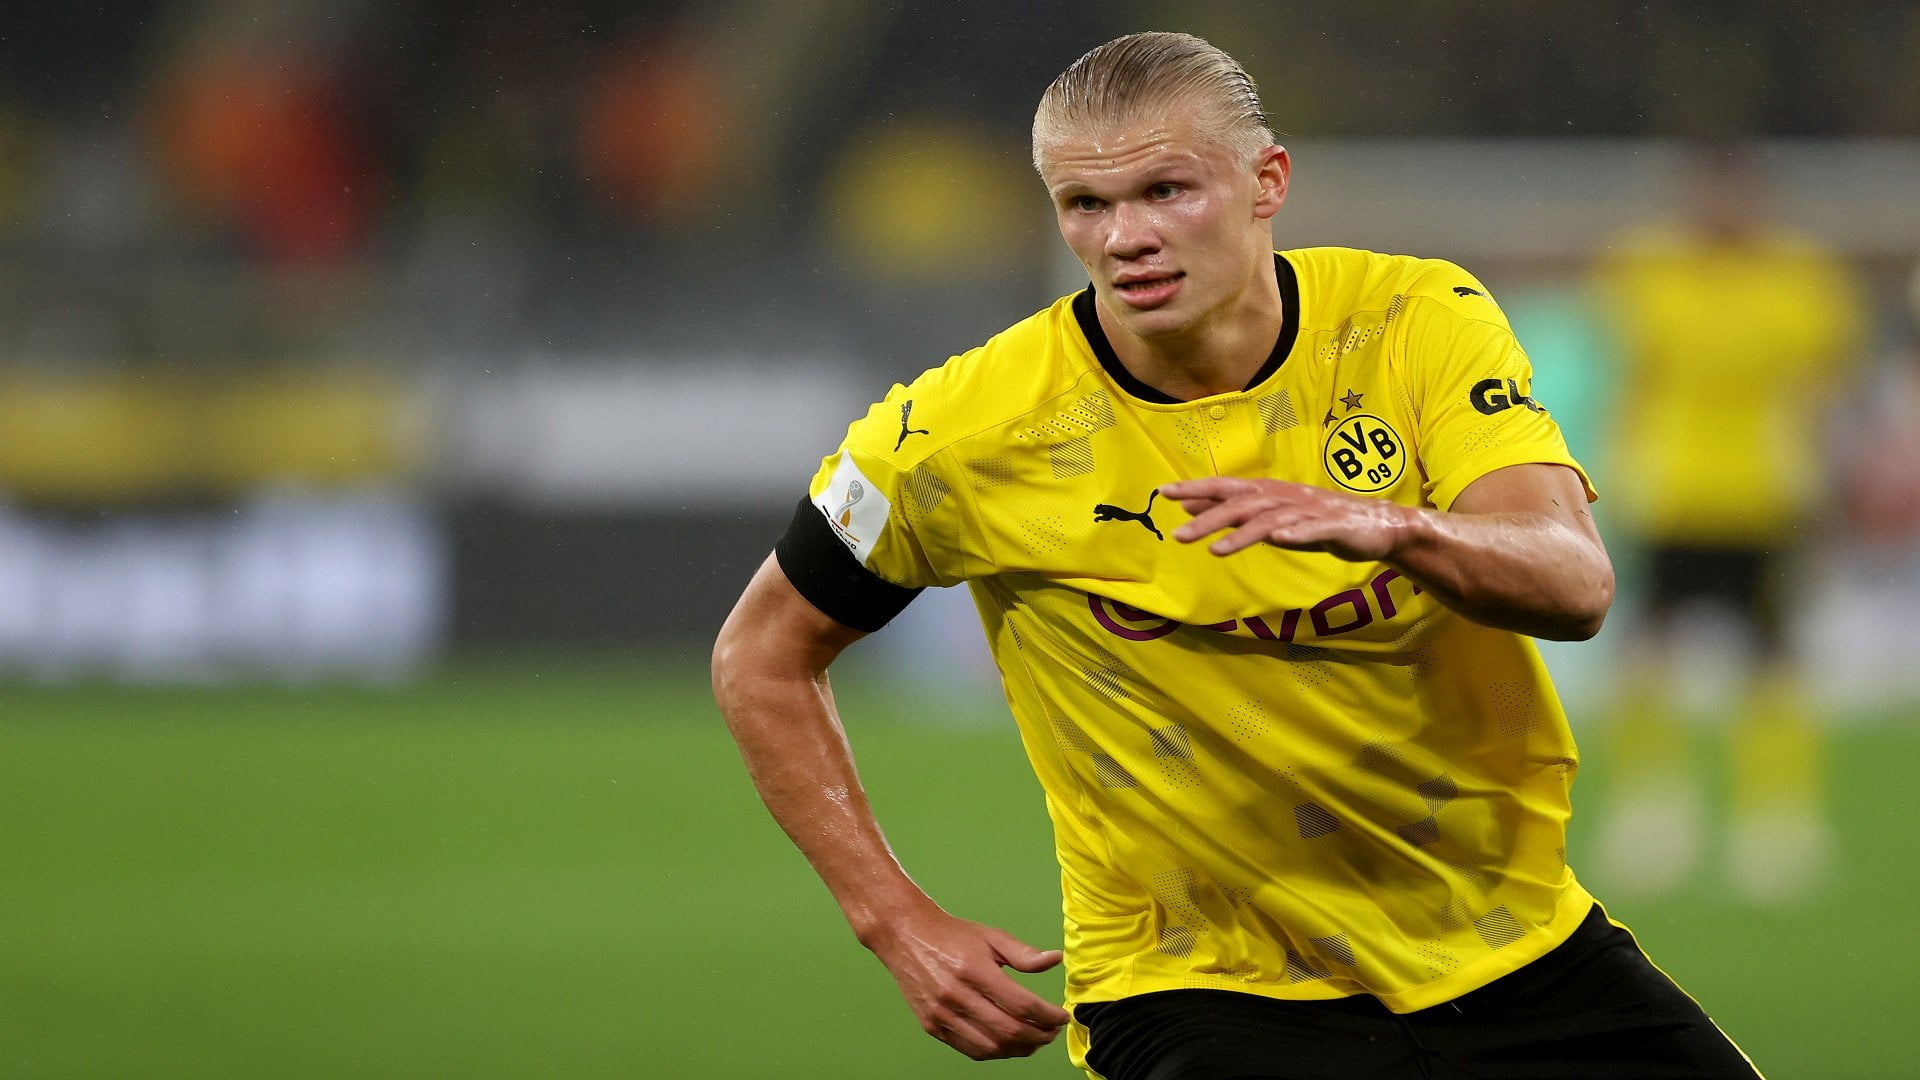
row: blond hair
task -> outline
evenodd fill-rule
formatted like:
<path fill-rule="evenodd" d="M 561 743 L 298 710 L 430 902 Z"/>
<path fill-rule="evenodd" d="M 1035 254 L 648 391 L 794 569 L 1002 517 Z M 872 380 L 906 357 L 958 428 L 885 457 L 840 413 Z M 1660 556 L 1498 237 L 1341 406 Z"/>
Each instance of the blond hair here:
<path fill-rule="evenodd" d="M 1036 169 L 1040 169 L 1042 144 L 1059 133 L 1084 129 L 1091 124 L 1131 120 L 1148 106 L 1183 105 L 1193 107 L 1193 118 L 1203 134 L 1248 160 L 1275 142 L 1254 81 L 1234 58 L 1201 38 L 1184 33 L 1150 32 L 1124 36 L 1091 49 L 1061 73 L 1045 91 L 1036 111 L 1033 128 L 1033 156 Z"/>

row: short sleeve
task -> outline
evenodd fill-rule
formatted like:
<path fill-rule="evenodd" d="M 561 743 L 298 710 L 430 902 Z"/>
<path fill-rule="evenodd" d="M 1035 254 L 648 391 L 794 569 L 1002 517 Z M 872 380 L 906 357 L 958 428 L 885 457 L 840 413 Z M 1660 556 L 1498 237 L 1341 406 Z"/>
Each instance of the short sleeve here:
<path fill-rule="evenodd" d="M 829 615 L 858 629 L 878 629 L 922 587 L 954 585 L 968 576 L 960 570 L 961 501 L 940 472 L 933 435 L 940 412 L 935 402 L 912 388 L 896 385 L 886 397 L 850 426 L 842 445 L 821 461 L 795 519 L 775 550 L 783 571 L 808 600 Z"/>
<path fill-rule="evenodd" d="M 775 560 L 791 584 L 814 607 L 843 625 L 865 632 L 878 631 L 908 606 L 921 590 L 899 586 L 886 581 L 861 564 L 810 498 L 801 498 L 789 527 L 775 546 Z"/>
<path fill-rule="evenodd" d="M 1514 465 L 1538 463 L 1566 465 L 1579 474 L 1590 501 L 1598 497 L 1586 473 L 1569 452 L 1559 428 L 1545 405 L 1531 396 L 1532 365 L 1486 288 L 1464 271 L 1447 263 L 1436 263 L 1438 269 L 1423 276 L 1407 294 L 1400 361 L 1416 419 L 1417 442 L 1425 475 L 1425 493 L 1430 504 L 1446 510 L 1466 487 L 1490 472 Z"/>

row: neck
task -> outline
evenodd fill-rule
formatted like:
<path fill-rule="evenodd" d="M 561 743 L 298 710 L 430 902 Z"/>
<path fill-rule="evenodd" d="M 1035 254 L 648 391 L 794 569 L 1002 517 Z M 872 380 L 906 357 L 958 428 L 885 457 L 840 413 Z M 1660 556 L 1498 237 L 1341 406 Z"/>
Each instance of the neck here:
<path fill-rule="evenodd" d="M 1260 261 L 1257 272 L 1237 295 L 1179 332 L 1147 337 L 1132 335 L 1102 302 L 1095 305 L 1101 325 L 1120 363 L 1139 381 L 1181 401 L 1243 390 L 1268 359 L 1286 318 L 1272 257 Z"/>

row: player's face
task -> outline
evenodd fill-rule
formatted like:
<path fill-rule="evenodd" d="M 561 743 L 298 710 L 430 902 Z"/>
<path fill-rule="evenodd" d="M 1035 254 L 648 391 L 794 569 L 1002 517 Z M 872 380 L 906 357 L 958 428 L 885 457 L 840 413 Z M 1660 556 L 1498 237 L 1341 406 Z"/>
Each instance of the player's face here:
<path fill-rule="evenodd" d="M 1262 263 L 1272 261 L 1271 219 L 1285 195 L 1288 165 L 1284 150 L 1269 147 L 1249 162 L 1238 152 L 1205 135 L 1183 116 L 1168 114 L 1055 134 L 1041 148 L 1042 175 L 1050 193 L 1061 234 L 1085 268 L 1102 305 L 1130 334 L 1147 339 L 1186 334 L 1232 308 L 1257 278 Z"/>

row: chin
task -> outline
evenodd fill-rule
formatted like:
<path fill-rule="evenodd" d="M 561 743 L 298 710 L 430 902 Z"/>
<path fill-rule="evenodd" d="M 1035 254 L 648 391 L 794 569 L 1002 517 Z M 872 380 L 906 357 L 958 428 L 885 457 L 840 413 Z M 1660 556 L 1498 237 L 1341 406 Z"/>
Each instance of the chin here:
<path fill-rule="evenodd" d="M 1117 316 L 1116 320 L 1129 334 L 1142 339 L 1152 339 L 1177 336 L 1190 329 L 1194 322 L 1194 318 L 1177 304 L 1146 311 L 1132 310 L 1123 303 L 1116 300 L 1108 308 Z"/>
<path fill-rule="evenodd" d="M 1175 339 L 1180 337 L 1190 330 L 1193 324 L 1192 320 L 1177 318 L 1145 319 L 1130 328 L 1136 337 L 1144 340 Z"/>

